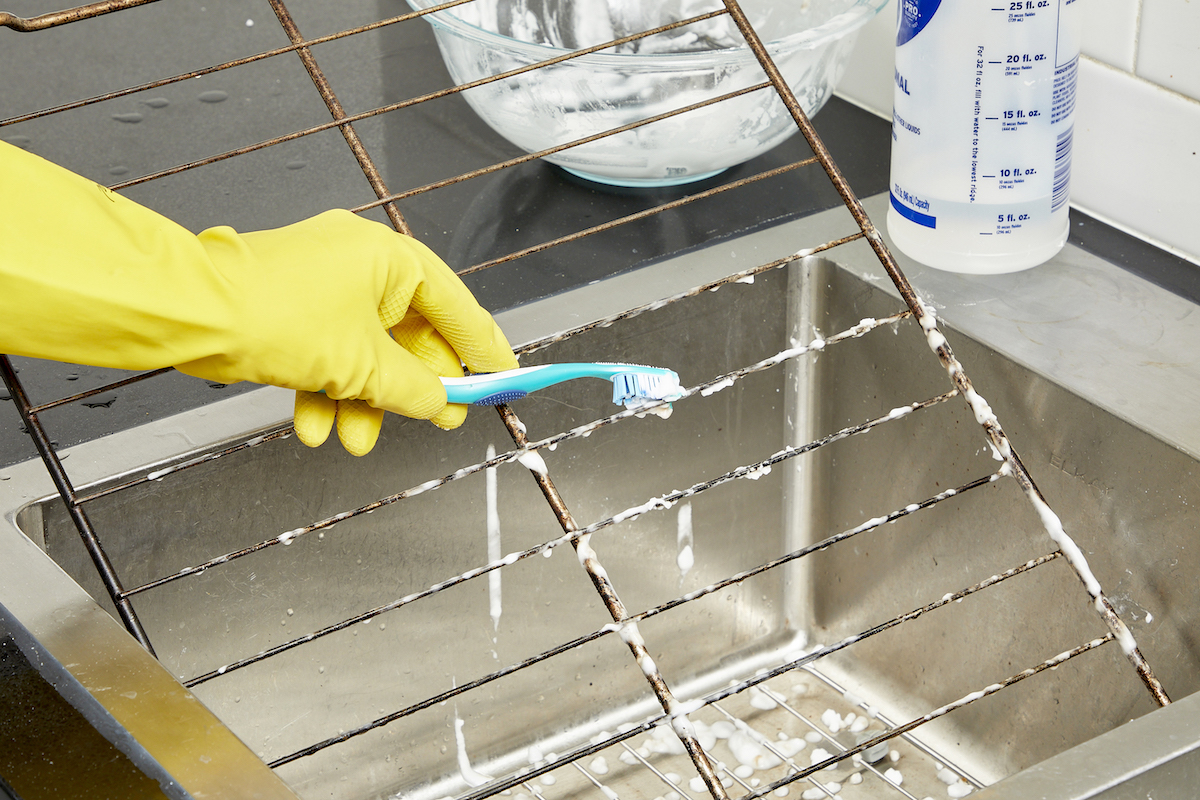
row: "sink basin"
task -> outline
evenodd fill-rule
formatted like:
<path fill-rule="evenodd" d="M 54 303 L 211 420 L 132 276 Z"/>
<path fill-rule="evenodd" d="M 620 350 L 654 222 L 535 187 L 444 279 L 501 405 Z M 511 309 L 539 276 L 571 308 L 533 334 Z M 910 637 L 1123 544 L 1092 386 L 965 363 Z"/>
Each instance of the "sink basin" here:
<path fill-rule="evenodd" d="M 1160 711 L 1093 611 L 1080 582 L 1056 549 L 960 397 L 937 399 L 953 387 L 911 317 L 881 324 L 846 341 L 823 343 L 867 319 L 884 320 L 904 308 L 862 241 L 616 321 L 613 317 L 853 230 L 841 209 L 735 239 L 503 314 L 500 322 L 514 342 L 548 343 L 560 332 L 603 321 L 587 332 L 529 351 L 521 361 L 616 360 L 671 366 L 696 393 L 677 403 L 669 419 L 630 417 L 589 429 L 614 413 L 607 385 L 583 381 L 548 389 L 513 405 L 576 524 L 595 527 L 590 542 L 626 609 L 634 615 L 661 677 L 686 708 L 735 798 L 757 791 L 786 774 L 785 756 L 800 768 L 986 689 L 983 697 L 793 785 L 801 793 L 836 782 L 846 797 L 898 797 L 896 781 L 915 798 L 988 787 L 979 797 L 1066 797 L 1155 775 L 1154 764 L 1184 765 L 1200 734 L 1189 727 L 1200 681 L 1198 562 L 1194 530 L 1200 432 L 1184 412 L 1200 383 L 1186 346 L 1196 335 L 1191 305 L 1071 247 L 1045 268 L 984 283 L 904 265 L 944 321 L 947 337 L 1176 703 Z M 50 495 L 40 462 L 5 469 L 0 488 L 0 602 L 160 765 L 196 796 L 237 796 L 238 780 L 256 780 L 264 796 L 441 798 L 505 787 L 532 796 L 705 796 L 645 680 L 495 411 L 475 409 L 458 432 L 389 416 L 376 452 L 356 460 L 332 446 L 310 451 L 291 438 L 260 438 L 286 424 L 291 395 L 266 388 L 73 449 L 65 466 L 88 492 L 134 479 L 135 486 L 91 500 L 86 508 L 127 589 L 178 576 L 132 595 L 159 663 L 123 633 L 61 501 Z M 725 384 L 722 376 L 819 339 L 806 353 Z M 1068 772 L 1083 788 L 1065 788 L 1048 766 L 1073 757 L 1093 766 Z M 1156 324 L 1152 342 L 1143 341 L 1112 321 L 1140 317 Z M 874 420 L 870 429 L 804 453 L 807 443 Z M 791 560 L 818 541 L 862 528 L 830 546 Z M 357 508 L 363 512 L 309 531 L 310 524 Z M 214 460 L 203 457 L 245 441 L 255 444 Z M 716 583 L 778 563 L 717 589 Z M 1136 748 L 1133 766 L 1115 763 Z"/>

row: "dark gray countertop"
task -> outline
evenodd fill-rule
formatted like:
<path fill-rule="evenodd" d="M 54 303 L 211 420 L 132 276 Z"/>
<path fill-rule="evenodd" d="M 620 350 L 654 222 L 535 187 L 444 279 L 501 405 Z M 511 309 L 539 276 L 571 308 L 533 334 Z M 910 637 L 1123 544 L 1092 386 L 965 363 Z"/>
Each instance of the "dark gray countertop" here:
<path fill-rule="evenodd" d="M 102 183 L 112 183 L 329 119 L 294 55 L 284 56 L 49 117 L 0 127 L 1 136 Z M 0 99 L 0 119 L 287 44 L 264 2 L 240 0 L 206 7 L 157 4 L 41 33 L 20 34 L 0 28 L 0 74 L 17 75 Z M 706 182 L 675 189 L 623 191 L 584 183 L 543 162 L 531 162 L 405 200 L 399 204 L 414 233 L 459 269 L 706 188 L 804 158 L 809 148 L 798 135 L 765 155 Z M 840 200 L 819 167 L 809 167 L 739 189 L 736 198 L 714 197 L 467 276 L 465 280 L 487 308 L 497 311 L 564 291 L 708 243 L 832 207 Z M 334 130 L 126 190 L 126 194 L 197 231 L 221 223 L 248 230 L 285 224 L 332 207 L 352 207 L 374 197 Z M 460 96 L 452 96 L 366 120 L 355 126 L 393 191 L 415 187 L 520 154 L 477 118 Z M 431 33 L 424 22 L 413 21 L 319 46 L 313 52 L 350 114 L 418 95 L 449 83 Z M 223 387 L 175 373 L 44 413 L 43 420 L 53 440 L 64 447 L 220 399 L 253 386 Z M 887 189 L 888 122 L 834 97 L 813 121 L 858 195 L 864 197 Z M 1193 271 L 1180 268 L 1182 262 L 1081 216 L 1072 224 L 1073 240 L 1188 296 L 1200 294 Z M 289 5 L 303 34 L 312 37 L 406 11 L 400 0 L 359 0 L 336 5 L 294 0 Z M 121 378 L 121 372 L 14 358 L 35 403 L 66 396 Z M 37 455 L 9 402 L 0 404 L 0 467 Z M 15 2 L 14 13 L 36 13 L 36 2 Z"/>

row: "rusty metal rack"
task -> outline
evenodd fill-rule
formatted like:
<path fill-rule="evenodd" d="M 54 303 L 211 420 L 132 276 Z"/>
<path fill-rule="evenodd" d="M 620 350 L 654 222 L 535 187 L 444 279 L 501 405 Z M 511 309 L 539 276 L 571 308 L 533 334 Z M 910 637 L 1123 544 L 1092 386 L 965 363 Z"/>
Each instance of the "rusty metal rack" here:
<path fill-rule="evenodd" d="M 1106 644 L 1117 641 L 1157 704 L 1170 701 L 1106 596 L 1091 584 L 1073 543 L 1049 522 L 1055 546 L 1044 555 L 882 622 L 834 644 L 812 648 L 694 701 L 680 701 L 670 675 L 658 670 L 637 624 L 794 562 L 975 489 L 1002 481 L 1012 481 L 1046 519 L 1054 518 L 1024 464 L 940 332 L 935 314 L 909 283 L 736 0 L 725 0 L 707 13 L 678 24 L 727 14 L 761 63 L 764 86 L 776 92 L 811 150 L 811 156 L 756 174 L 687 191 L 647 208 L 473 264 L 455 264 L 461 275 L 472 275 L 642 220 L 800 170 L 822 171 L 858 227 L 851 235 L 805 245 L 804 249 L 661 301 L 567 331 L 557 341 L 695 298 L 715 289 L 785 268 L 856 241 L 868 244 L 905 303 L 891 316 L 871 320 L 686 388 L 683 403 L 789 361 L 809 358 L 847 341 L 893 329 L 905 319 L 924 338 L 950 379 L 946 392 L 914 402 L 897 412 L 869 419 L 648 501 L 644 507 L 585 523 L 576 517 L 548 472 L 530 471 L 561 530 L 561 536 L 453 575 L 423 590 L 387 599 L 348 618 L 195 675 L 178 676 L 187 688 L 207 685 L 312 642 L 486 577 L 515 563 L 571 545 L 612 622 L 585 635 L 341 731 L 269 761 L 276 769 L 313 756 L 422 710 L 467 696 L 470 692 L 605 637 L 619 636 L 646 678 L 660 711 L 637 723 L 474 786 L 463 796 L 475 799 L 512 791 L 542 796 L 541 777 L 568 767 L 588 786 L 604 789 L 602 773 L 593 768 L 597 755 L 613 753 L 653 774 L 662 794 L 686 796 L 688 780 L 659 767 L 640 745 L 672 729 L 697 776 L 700 790 L 714 797 L 762 797 L 794 784 L 832 797 L 819 775 L 832 765 L 857 763 L 901 796 L 914 797 L 884 776 L 886 765 L 863 757 L 960 708 Z M 659 605 L 635 611 L 624 604 L 590 540 L 628 518 L 648 514 L 886 424 L 900 416 L 942 404 L 967 402 L 988 442 L 1003 458 L 1000 469 L 845 530 L 833 531 L 813 543 Z M 840 745 L 796 710 L 777 681 L 812 670 L 822 659 L 1056 560 L 1075 568 L 1107 631 L 1053 658 L 1019 669 L 1006 679 L 907 721 L 883 720 L 883 728 L 852 746 Z M 170 370 L 153 371 L 48 402 L 34 403 L 8 358 L 0 356 L 0 369 L 25 425 L 49 471 L 123 624 L 151 653 L 155 644 L 139 620 L 138 603 L 153 603 L 153 591 L 269 548 L 276 549 L 345 521 L 432 491 L 632 418 L 628 410 L 532 441 L 511 406 L 498 407 L 514 449 L 453 470 L 442 478 L 405 489 L 130 587 L 104 550 L 105 533 L 89 518 L 90 503 L 288 437 L 291 429 L 282 426 L 166 468 L 80 490 L 56 451 L 43 416 L 57 408 L 158 377 Z M 511 158 L 414 187 L 389 187 L 355 125 L 471 88 L 455 86 L 350 114 L 321 67 L 321 46 L 396 25 L 424 25 L 422 17 L 472 0 L 454 0 L 422 12 L 405 13 L 310 39 L 301 34 L 285 0 L 270 0 L 270 7 L 288 42 L 284 46 L 0 120 L 0 133 L 86 107 L 274 59 L 298 59 L 328 112 L 329 120 L 112 183 L 112 190 L 123 191 L 336 129 L 375 195 L 351 208 L 365 214 L 380 208 L 398 232 L 413 233 L 402 212 L 405 201 L 523 164 L 579 142 Z M 712 760 L 691 718 L 738 727 L 738 705 L 760 696 L 811 727 L 814 738 L 832 751 L 810 763 L 799 763 L 767 735 L 753 738 L 781 765 L 769 780 L 753 782 Z M 27 19 L 0 13 L 0 25 L 31 34 L 146 5 L 156 0 L 111 0 Z M 526 355 L 555 343 L 541 340 L 521 348 Z M 615 46 L 619 40 L 589 50 Z"/>

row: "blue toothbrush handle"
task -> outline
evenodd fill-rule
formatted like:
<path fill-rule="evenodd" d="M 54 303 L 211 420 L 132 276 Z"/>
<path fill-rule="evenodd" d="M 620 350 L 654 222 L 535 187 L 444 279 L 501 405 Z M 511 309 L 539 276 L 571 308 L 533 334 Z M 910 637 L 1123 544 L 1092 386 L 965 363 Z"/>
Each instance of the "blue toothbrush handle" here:
<path fill-rule="evenodd" d="M 485 405 L 495 405 L 509 402 L 546 387 L 576 378 L 591 377 L 611 380 L 614 376 L 634 372 L 675 375 L 672 371 L 626 364 L 594 363 L 561 363 L 522 368 L 500 372 L 474 375 L 458 378 L 442 378 L 450 403 Z"/>
<path fill-rule="evenodd" d="M 484 374 L 460 378 L 441 378 L 446 390 L 449 403 L 484 405 L 497 405 L 525 397 L 532 389 L 524 382 L 525 376 L 515 374 L 524 370 L 513 370 L 500 373 Z"/>

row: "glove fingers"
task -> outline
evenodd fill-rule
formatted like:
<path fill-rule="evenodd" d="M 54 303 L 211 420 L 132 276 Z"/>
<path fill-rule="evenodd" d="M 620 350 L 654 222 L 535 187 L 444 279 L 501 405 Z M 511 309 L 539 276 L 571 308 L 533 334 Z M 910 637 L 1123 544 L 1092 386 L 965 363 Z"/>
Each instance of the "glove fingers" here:
<path fill-rule="evenodd" d="M 410 296 L 403 297 L 410 311 L 415 310 L 441 335 L 462 362 L 475 372 L 490 372 L 516 368 L 517 362 L 509 344 L 490 314 L 482 308 L 458 276 L 428 248 L 411 237 L 399 237 L 402 258 L 409 261 L 416 260 L 422 266 L 423 277 Z M 382 310 L 389 304 L 386 298 L 381 307 L 381 319 L 385 318 Z M 407 292 L 396 292 L 402 296 Z"/>
<path fill-rule="evenodd" d="M 446 404 L 446 391 L 438 377 L 423 360 L 396 343 L 387 331 L 380 329 L 374 339 L 374 361 L 377 366 L 371 380 L 358 397 L 375 407 L 417 419 L 430 419 L 443 410 Z"/>
<path fill-rule="evenodd" d="M 448 377 L 460 377 L 463 373 L 461 359 L 444 337 L 422 315 L 411 309 L 402 320 L 392 330 L 393 337 L 398 344 L 416 357 L 437 375 Z M 457 428 L 465 421 L 468 407 L 462 404 L 447 404 L 442 411 L 430 418 L 435 425 L 447 430 Z"/>
<path fill-rule="evenodd" d="M 458 354 L 446 339 L 421 314 L 411 309 L 406 315 L 391 331 L 393 338 L 399 345 L 419 359 L 437 374 L 447 377 L 457 377 L 463 375 L 462 362 Z"/>
<path fill-rule="evenodd" d="M 298 438 L 308 447 L 317 447 L 325 442 L 336 420 L 338 436 L 345 449 L 353 455 L 360 456 L 369 453 L 376 443 L 380 430 L 384 412 L 371 407 L 361 400 L 346 400 L 336 401 L 323 394 L 298 391 L 296 395 L 294 415 L 294 426 Z"/>
<path fill-rule="evenodd" d="M 337 426 L 338 436 L 344 448 L 353 456 L 363 456 L 370 452 L 378 439 L 385 411 L 370 406 L 362 400 L 342 400 L 337 402 Z"/>
<path fill-rule="evenodd" d="M 303 391 L 296 391 L 294 414 L 294 426 L 296 434 L 302 443 L 310 447 L 317 447 L 327 439 L 334 423 L 337 402 L 323 394 Z"/>

